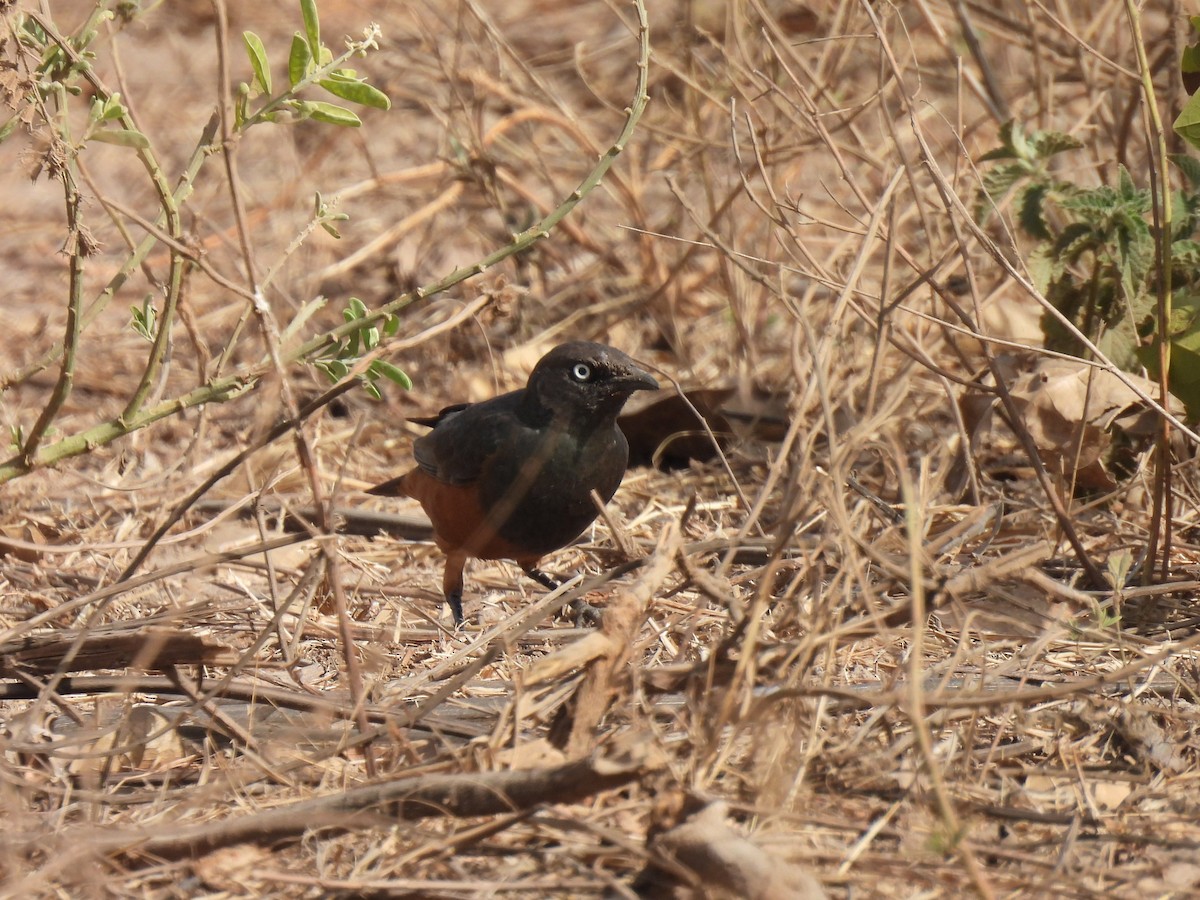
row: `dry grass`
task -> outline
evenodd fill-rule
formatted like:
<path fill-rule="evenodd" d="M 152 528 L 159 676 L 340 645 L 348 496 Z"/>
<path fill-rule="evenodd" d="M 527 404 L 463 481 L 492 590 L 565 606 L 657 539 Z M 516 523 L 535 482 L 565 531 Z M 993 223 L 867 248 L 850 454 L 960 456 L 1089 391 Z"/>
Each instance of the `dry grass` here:
<path fill-rule="evenodd" d="M 638 873 L 660 868 L 646 896 L 664 896 L 698 870 L 712 895 L 797 896 L 806 870 L 833 896 L 1193 897 L 1200 889 L 1200 781 L 1192 492 L 1181 468 L 1171 587 L 1092 590 L 1027 459 L 1003 439 L 981 452 L 976 495 L 951 490 L 961 433 L 955 403 L 991 348 L 1036 343 L 1038 306 L 1001 261 L 1019 259 L 1003 226 L 970 227 L 978 159 L 1005 118 L 1076 133 L 1088 148 L 1069 159 L 1085 182 L 1149 166 L 1124 3 L 879 3 L 653 2 L 649 110 L 608 177 L 550 238 L 454 290 L 405 309 L 395 359 L 417 383 L 377 404 L 355 390 L 242 462 L 177 523 L 129 581 L 116 580 L 179 500 L 326 383 L 314 369 L 294 366 L 240 398 L 182 414 L 6 485 L 0 520 L 0 688 L 0 766 L 0 869 L 10 895 L 131 895 L 630 896 Z M 349 295 L 374 307 L 486 255 L 567 197 L 621 129 L 638 51 L 632 7 L 596 2 L 354 4 L 324 0 L 325 39 L 380 21 L 383 47 L 358 65 L 394 102 L 354 132 L 311 123 L 255 129 L 237 145 L 238 181 L 255 267 L 276 321 L 286 328 L 318 294 L 332 299 L 299 332 L 334 326 Z M 516 386 L 543 350 L 567 337 L 602 338 L 695 387 L 752 379 L 787 403 L 783 440 L 742 439 L 726 459 L 674 473 L 633 470 L 611 507 L 613 526 L 644 564 L 623 568 L 607 525 L 548 564 L 585 580 L 549 597 L 506 563 L 473 563 L 466 602 L 476 626 L 454 635 L 437 626 L 441 558 L 428 543 L 284 532 L 278 506 L 401 509 L 355 493 L 407 465 L 411 434 L 401 417 Z M 63 334 L 67 277 L 61 185 L 22 176 L 39 144 L 21 134 L 2 144 L 5 377 L 0 426 L 32 428 L 58 369 L 28 370 Z M 210 115 L 218 84 L 212 7 L 168 2 L 99 45 L 98 70 L 122 91 L 173 180 Z M 168 252 L 160 245 L 83 334 L 74 386 L 48 441 L 118 416 L 141 376 L 149 345 L 130 329 L 128 310 L 166 276 Z M 153 386 L 155 401 L 186 394 L 227 347 L 230 369 L 256 364 L 265 343 L 244 298 L 193 271 L 168 368 Z M 83 154 L 84 221 L 103 246 L 86 264 L 84 298 L 96 297 L 144 233 L 124 209 L 152 219 L 158 207 L 129 149 L 94 144 Z M 1104 571 L 1144 550 L 1151 517 L 1146 466 L 1108 496 L 1062 500 L 1087 555 Z M 228 179 L 215 159 L 198 182 L 183 225 L 211 269 L 246 287 Z M 230 30 L 254 29 L 271 49 L 285 47 L 300 17 L 283 2 L 269 12 L 238 4 Z M 318 230 L 299 245 L 317 189 L 351 215 L 338 242 Z M 582 591 L 609 611 L 595 634 L 555 621 L 552 611 Z M 1176 109 L 1175 54 L 1151 53 L 1161 103 Z M 1174 21 L 1151 9 L 1142 24 L 1151 47 L 1168 47 Z M 53 2 L 52 18 L 68 31 L 87 4 Z M 235 36 L 232 75 L 247 77 Z"/>

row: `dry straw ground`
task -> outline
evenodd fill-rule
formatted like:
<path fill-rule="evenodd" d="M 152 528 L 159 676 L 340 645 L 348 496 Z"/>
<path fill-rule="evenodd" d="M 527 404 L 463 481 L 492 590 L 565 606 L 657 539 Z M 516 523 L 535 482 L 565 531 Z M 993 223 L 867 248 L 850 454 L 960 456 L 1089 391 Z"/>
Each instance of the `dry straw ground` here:
<path fill-rule="evenodd" d="M 79 339 L 72 386 L 42 447 L 94 430 L 91 450 L 7 481 L 0 510 L 0 875 L 10 896 L 610 896 L 1097 897 L 1195 896 L 1200 889 L 1200 813 L 1193 496 L 1186 465 L 1178 470 L 1170 585 L 1104 590 L 1084 578 L 1081 555 L 1120 585 L 1150 530 L 1149 465 L 1136 466 L 1107 493 L 1072 491 L 1051 470 L 1048 493 L 1011 433 L 998 425 L 965 465 L 958 403 L 991 354 L 1037 344 L 1039 307 L 1021 282 L 1021 253 L 999 219 L 972 224 L 978 160 L 1006 119 L 1072 132 L 1086 146 L 1063 161 L 1084 184 L 1112 178 L 1117 160 L 1148 183 L 1150 147 L 1127 4 L 1113 0 L 814 2 L 649 0 L 649 107 L 607 177 L 548 238 L 453 288 L 405 307 L 384 352 L 416 382 L 375 402 L 356 388 L 265 441 L 276 425 L 329 387 L 312 365 L 259 366 L 268 353 L 337 325 L 350 295 L 373 309 L 494 251 L 567 198 L 619 134 L 636 91 L 637 11 L 623 0 L 431 0 L 390 4 L 321 0 L 323 36 L 331 47 L 378 21 L 381 47 L 353 65 L 393 99 L 354 130 L 313 122 L 258 127 L 203 162 L 172 245 L 160 238 L 111 299 L 102 294 L 160 210 L 152 182 L 131 148 L 93 142 L 79 155 L 80 220 L 99 244 L 76 277 L 92 316 Z M 694 388 L 757 384 L 777 427 L 737 428 L 725 456 L 672 471 L 632 469 L 602 524 L 547 566 L 584 579 L 551 596 L 502 562 L 469 569 L 468 630 L 449 632 L 439 602 L 439 555 L 407 518 L 390 521 L 391 536 L 328 535 L 328 509 L 412 513 L 359 492 L 409 463 L 410 415 L 517 386 L 540 353 L 566 337 L 605 339 Z M 292 3 L 230 4 L 227 32 L 205 0 L 169 0 L 100 30 L 93 70 L 148 136 L 170 186 L 189 162 L 222 91 L 218 33 L 226 34 L 232 84 L 251 77 L 239 33 L 261 35 L 279 80 L 299 11 Z M 58 382 L 71 279 L 62 185 L 45 171 L 48 130 L 34 121 L 2 144 L 2 427 L 30 434 Z M 266 372 L 240 396 L 196 406 L 114 439 L 99 426 L 119 420 L 142 379 L 151 345 L 130 327 L 130 307 L 161 303 L 172 260 L 198 254 L 203 267 L 186 267 L 168 357 L 149 380 L 144 409 L 185 397 L 217 373 Z M 1141 25 L 1164 117 L 1176 111 L 1179 10 L 1148 3 Z M 580 592 L 608 611 L 598 632 L 575 628 L 552 611 Z M 92 7 L 51 0 L 30 6 L 69 35 Z M 316 190 L 348 216 L 339 241 L 311 225 Z M 270 313 L 247 301 L 249 258 Z M 27 73 L 5 24 L 3 59 Z M 77 134 L 87 96 L 65 102 Z M 1053 495 L 1085 553 L 1071 549 Z M 175 522 L 183 497 L 207 487 Z"/>

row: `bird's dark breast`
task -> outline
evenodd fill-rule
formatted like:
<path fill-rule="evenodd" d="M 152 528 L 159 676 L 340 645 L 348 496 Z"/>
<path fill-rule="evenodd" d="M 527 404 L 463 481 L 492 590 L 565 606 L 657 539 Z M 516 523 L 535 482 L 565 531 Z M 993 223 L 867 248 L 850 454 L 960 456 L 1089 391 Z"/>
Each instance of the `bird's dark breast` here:
<path fill-rule="evenodd" d="M 614 495 L 622 480 L 628 459 L 628 446 L 622 432 L 612 426 L 578 434 L 569 430 L 551 429 L 531 437 L 528 433 L 517 442 L 514 452 L 496 453 L 481 481 L 483 506 L 496 524 L 498 534 L 507 541 L 528 549 L 531 555 L 541 555 L 565 546 L 583 532 L 598 516 L 598 509 L 590 494 L 594 490 L 604 504 Z"/>

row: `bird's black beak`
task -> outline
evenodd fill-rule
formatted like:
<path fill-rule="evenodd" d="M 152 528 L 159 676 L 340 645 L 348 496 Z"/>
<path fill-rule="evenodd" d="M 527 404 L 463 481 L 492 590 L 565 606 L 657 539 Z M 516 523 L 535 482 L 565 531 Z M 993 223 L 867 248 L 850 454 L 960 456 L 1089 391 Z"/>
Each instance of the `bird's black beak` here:
<path fill-rule="evenodd" d="M 626 368 L 617 380 L 620 385 L 631 393 L 642 390 L 658 390 L 660 386 L 654 377 L 647 372 L 635 366 L 631 366 Z"/>

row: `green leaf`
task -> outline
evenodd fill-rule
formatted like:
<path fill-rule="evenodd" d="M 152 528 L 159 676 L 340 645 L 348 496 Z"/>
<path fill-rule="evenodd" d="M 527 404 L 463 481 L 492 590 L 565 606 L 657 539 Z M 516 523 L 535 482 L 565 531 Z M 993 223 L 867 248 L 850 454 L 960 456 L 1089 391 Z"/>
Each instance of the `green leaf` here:
<path fill-rule="evenodd" d="M 1200 148 L 1200 92 L 1191 96 L 1173 124 L 1173 129 L 1194 147 Z"/>
<path fill-rule="evenodd" d="M 89 139 L 100 142 L 143 149 L 149 148 L 149 142 L 145 135 L 139 131 L 122 129 L 96 131 Z"/>
<path fill-rule="evenodd" d="M 115 92 L 103 102 L 99 117 L 104 121 L 109 121 L 118 120 L 126 114 L 126 110 L 120 101 L 120 92 Z"/>
<path fill-rule="evenodd" d="M 131 315 L 131 326 L 135 332 L 152 344 L 156 336 L 157 312 L 149 295 L 144 299 L 141 308 L 135 305 L 130 307 Z"/>
<path fill-rule="evenodd" d="M 1011 148 L 1001 146 L 988 151 L 979 157 L 979 162 L 984 162 L 1005 159 L 1013 159 L 1017 156 L 1012 152 Z"/>
<path fill-rule="evenodd" d="M 368 310 L 364 302 L 359 298 L 355 297 L 351 297 L 348 302 L 348 308 L 343 312 L 347 322 L 364 317 L 368 314 Z"/>
<path fill-rule="evenodd" d="M 255 87 L 260 93 L 268 95 L 272 94 L 272 86 L 270 69 L 264 44 L 256 34 L 250 31 L 244 31 L 243 38 L 255 79 Z"/>
<path fill-rule="evenodd" d="M 89 110 L 89 125 L 100 122 L 103 118 L 104 108 L 105 104 L 99 97 L 95 97 L 92 101 Z"/>
<path fill-rule="evenodd" d="M 1188 420 L 1195 421 L 1200 417 L 1200 355 L 1195 348 L 1193 340 L 1189 337 L 1188 341 L 1171 341 L 1171 352 L 1170 371 L 1168 381 L 1171 393 L 1184 403 Z M 1158 371 L 1159 353 L 1154 345 L 1145 345 L 1137 350 L 1137 358 L 1151 373 L 1156 375 Z"/>
<path fill-rule="evenodd" d="M 1165 330 L 1168 336 L 1186 346 L 1200 350 L 1200 296 L 1193 294 L 1176 294 L 1173 298 L 1169 327 Z"/>
<path fill-rule="evenodd" d="M 289 82 L 291 87 L 295 88 L 307 75 L 309 66 L 313 57 L 303 35 L 296 31 L 293 36 L 288 62 Z"/>
<path fill-rule="evenodd" d="M 1010 131 L 1009 140 L 1014 156 L 1019 159 L 1025 160 L 1029 160 L 1033 159 L 1035 155 L 1032 151 L 1033 149 L 1026 137 L 1024 130 L 1019 123 L 1013 122 Z"/>
<path fill-rule="evenodd" d="M 1197 229 L 1197 214 L 1200 209 L 1200 197 L 1195 194 L 1186 194 L 1181 191 L 1172 191 L 1170 196 L 1171 204 L 1171 213 L 1172 241 L 1176 241 L 1190 237 Z"/>
<path fill-rule="evenodd" d="M 320 369 L 335 383 L 344 378 L 349 373 L 349 368 L 343 361 L 336 359 L 325 359 L 316 361 L 315 365 Z"/>
<path fill-rule="evenodd" d="M 9 138 L 20 122 L 19 118 L 14 115 L 0 127 L 0 143 Z"/>
<path fill-rule="evenodd" d="M 1034 284 L 1042 294 L 1046 294 L 1050 284 L 1061 272 L 1057 259 L 1048 244 L 1040 244 L 1027 258 L 1026 265 Z"/>
<path fill-rule="evenodd" d="M 300 101 L 298 105 L 301 115 L 325 123 L 346 127 L 361 127 L 361 121 L 352 111 L 339 106 L 321 101 Z"/>
<path fill-rule="evenodd" d="M 1108 217 L 1113 207 L 1117 205 L 1119 199 L 1115 190 L 1107 185 L 1101 185 L 1094 188 L 1078 191 L 1062 199 L 1061 204 L 1064 209 L 1077 211 L 1091 222 L 1098 222 Z M 1101 215 L 1092 215 L 1096 213 Z"/>
<path fill-rule="evenodd" d="M 1172 243 L 1171 248 L 1172 264 L 1177 267 L 1194 270 L 1200 269 L 1200 242 L 1193 239 L 1182 239 Z"/>
<path fill-rule="evenodd" d="M 1014 159 L 1018 157 L 1018 153 L 1014 144 L 1014 130 L 1019 129 L 1014 120 L 1009 120 L 1001 126 L 999 135 L 1001 142 L 1001 146 L 989 151 L 980 157 L 980 161 L 988 161 L 1002 159 Z"/>
<path fill-rule="evenodd" d="M 245 122 L 248 117 L 248 100 L 249 90 L 248 86 L 243 83 L 239 85 L 238 93 L 235 103 L 234 130 L 239 132 L 243 129 Z"/>
<path fill-rule="evenodd" d="M 1193 189 L 1200 187 L 1200 161 L 1192 157 L 1182 154 L 1171 154 L 1168 158 L 1183 175 Z"/>
<path fill-rule="evenodd" d="M 319 59 L 321 54 L 321 45 L 319 19 L 315 0 L 300 0 L 301 7 L 308 47 L 314 59 Z"/>
<path fill-rule="evenodd" d="M 1096 237 L 1093 231 L 1086 223 L 1073 223 L 1065 228 L 1055 241 L 1053 252 L 1061 263 L 1074 263 L 1085 252 L 1095 247 Z"/>
<path fill-rule="evenodd" d="M 1200 45 L 1193 44 L 1185 47 L 1180 62 L 1180 69 L 1182 73 L 1195 73 L 1200 72 Z"/>
<path fill-rule="evenodd" d="M 998 200 L 1019 181 L 1029 173 L 1021 164 L 1010 164 L 991 168 L 983 177 L 983 187 L 987 194 Z"/>
<path fill-rule="evenodd" d="M 1113 215 L 1111 236 L 1100 249 L 1112 259 L 1119 273 L 1124 296 L 1127 300 L 1135 297 L 1143 290 L 1145 278 L 1155 261 L 1155 244 L 1149 225 L 1139 215 L 1131 215 L 1127 210 L 1119 209 Z"/>
<path fill-rule="evenodd" d="M 1053 131 L 1035 132 L 1032 141 L 1038 158 L 1044 160 L 1056 154 L 1081 148 L 1085 145 L 1079 140 L 1069 134 Z"/>
<path fill-rule="evenodd" d="M 1102 333 L 1095 341 L 1097 346 L 1114 364 L 1127 371 L 1136 370 L 1138 363 L 1137 352 L 1139 348 L 1137 337 L 1131 322 L 1123 320 Z"/>
<path fill-rule="evenodd" d="M 365 106 L 385 110 L 390 109 L 390 99 L 380 90 L 362 81 L 330 78 L 320 80 L 320 86 L 336 97 Z"/>
<path fill-rule="evenodd" d="M 343 237 L 335 226 L 329 221 L 323 221 L 319 223 L 323 229 L 334 238 L 339 240 Z"/>
<path fill-rule="evenodd" d="M 384 360 L 377 360 L 372 364 L 371 369 L 396 384 L 405 390 L 411 390 L 413 385 L 411 380 L 406 373 L 394 365 Z"/>
<path fill-rule="evenodd" d="M 1132 203 L 1135 207 L 1140 209 L 1145 202 L 1145 211 L 1149 210 L 1149 197 L 1148 193 L 1137 188 L 1128 169 L 1121 163 L 1118 167 L 1119 178 L 1118 196 L 1124 201 Z"/>
<path fill-rule="evenodd" d="M 1047 241 L 1051 239 L 1051 234 L 1045 220 L 1044 207 L 1049 188 L 1047 184 L 1035 184 L 1030 186 L 1021 194 L 1018 210 L 1018 221 L 1022 229 L 1031 236 L 1040 240 Z"/>

